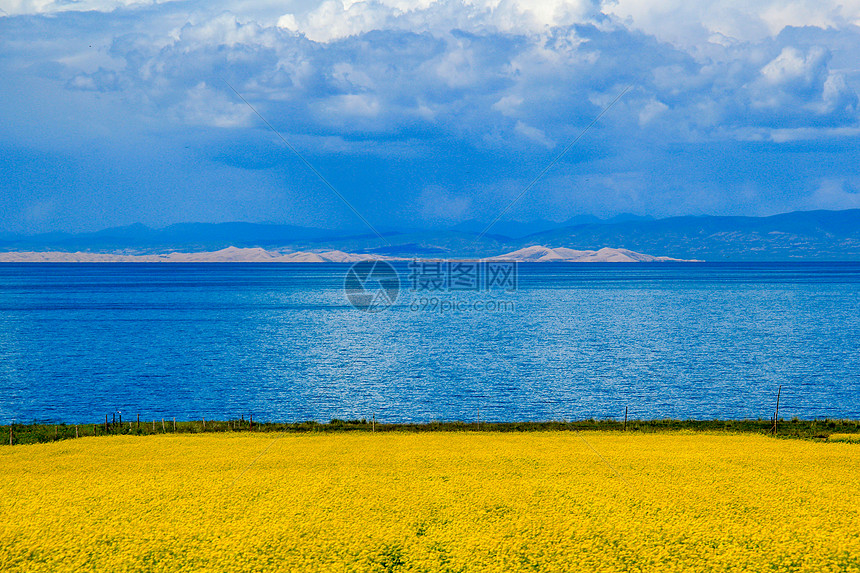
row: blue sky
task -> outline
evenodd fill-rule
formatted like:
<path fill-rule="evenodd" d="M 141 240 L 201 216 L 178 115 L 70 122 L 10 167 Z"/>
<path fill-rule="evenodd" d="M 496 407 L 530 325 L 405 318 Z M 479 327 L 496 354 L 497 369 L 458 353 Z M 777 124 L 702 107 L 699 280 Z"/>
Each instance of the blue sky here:
<path fill-rule="evenodd" d="M 440 227 L 471 219 L 491 220 L 627 86 L 631 88 L 510 212 L 508 218 L 564 220 L 577 215 L 771 214 L 793 210 L 860 208 L 860 1 L 748 1 L 618 0 L 614 2 L 489 0 L 433 1 L 294 1 L 0 0 L 0 232 L 82 231 L 141 222 L 155 227 L 183 221 L 247 221 L 358 229 L 361 223 L 230 89 L 231 84 L 376 227 Z"/>

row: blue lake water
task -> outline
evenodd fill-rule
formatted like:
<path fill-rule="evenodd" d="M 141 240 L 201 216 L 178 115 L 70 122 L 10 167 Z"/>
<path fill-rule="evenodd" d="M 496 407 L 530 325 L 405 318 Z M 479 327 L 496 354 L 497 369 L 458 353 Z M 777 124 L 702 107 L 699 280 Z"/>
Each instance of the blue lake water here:
<path fill-rule="evenodd" d="M 33 421 L 95 422 L 114 412 L 130 418 L 222 419 L 253 415 L 256 420 L 289 421 L 371 417 L 390 422 L 445 420 L 546 420 L 621 417 L 628 406 L 631 418 L 770 418 L 779 386 L 783 385 L 780 416 L 808 418 L 860 418 L 860 263 L 734 264 L 521 264 L 515 292 L 438 292 L 440 305 L 430 301 L 427 293 L 410 293 L 405 263 L 397 266 L 403 287 L 394 306 L 376 314 L 354 309 L 345 298 L 343 281 L 350 265 L 326 264 L 90 264 L 0 264 L 0 423 Z"/>

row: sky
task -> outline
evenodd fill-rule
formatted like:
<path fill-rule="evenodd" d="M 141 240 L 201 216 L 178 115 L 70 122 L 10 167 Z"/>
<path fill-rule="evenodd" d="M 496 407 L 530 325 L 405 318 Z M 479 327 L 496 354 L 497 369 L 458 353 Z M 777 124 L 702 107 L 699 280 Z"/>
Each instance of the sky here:
<path fill-rule="evenodd" d="M 81 232 L 137 223 L 158 227 L 180 222 L 267 222 L 342 229 L 363 227 L 353 208 L 378 228 L 441 228 L 469 220 L 491 221 L 546 168 L 552 166 L 506 213 L 504 219 L 561 221 L 580 215 L 767 215 L 795 210 L 860 208 L 860 0 L 717 0 L 709 2 L 682 0 L 423 0 L 327 1 L 291 0 L 0 0 L 0 233 Z M 305 162 L 309 163 L 338 193 L 331 190 Z"/>

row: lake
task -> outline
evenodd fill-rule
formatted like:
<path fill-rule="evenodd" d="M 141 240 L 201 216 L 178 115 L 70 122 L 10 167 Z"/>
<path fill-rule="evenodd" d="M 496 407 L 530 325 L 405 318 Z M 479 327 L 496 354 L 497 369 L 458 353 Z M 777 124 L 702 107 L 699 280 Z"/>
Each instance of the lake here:
<path fill-rule="evenodd" d="M 770 418 L 775 407 L 777 389 L 782 385 L 781 417 L 860 419 L 860 263 L 518 264 L 515 282 L 484 288 L 416 288 L 415 269 L 405 262 L 393 264 L 400 289 L 373 312 L 355 308 L 346 264 L 0 264 L 0 422 L 96 422 L 119 411 L 125 419 L 223 419 L 253 415 L 256 421 L 288 421 L 371 418 L 388 422 L 447 420 L 517 421 L 623 417 L 626 406 L 631 418 Z"/>

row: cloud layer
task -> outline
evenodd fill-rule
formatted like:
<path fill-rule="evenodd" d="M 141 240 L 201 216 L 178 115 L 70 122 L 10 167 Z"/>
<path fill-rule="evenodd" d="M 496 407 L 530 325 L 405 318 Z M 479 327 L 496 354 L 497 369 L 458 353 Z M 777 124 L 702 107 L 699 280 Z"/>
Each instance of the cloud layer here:
<path fill-rule="evenodd" d="M 856 207 L 860 41 L 860 4 L 808 2 L 712 2 L 707 7 L 678 1 L 473 1 L 177 2 L 90 0 L 74 2 L 0 1 L 1 125 L 0 231 L 79 230 L 135 222 L 160 225 L 183 220 L 253 220 L 325 226 L 357 225 L 354 215 L 268 127 L 267 121 L 365 216 L 379 226 L 424 226 L 493 218 L 625 89 L 630 88 L 510 212 L 515 219 L 564 219 L 579 214 L 769 213 L 798 208 Z"/>

